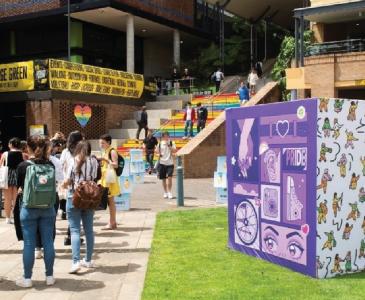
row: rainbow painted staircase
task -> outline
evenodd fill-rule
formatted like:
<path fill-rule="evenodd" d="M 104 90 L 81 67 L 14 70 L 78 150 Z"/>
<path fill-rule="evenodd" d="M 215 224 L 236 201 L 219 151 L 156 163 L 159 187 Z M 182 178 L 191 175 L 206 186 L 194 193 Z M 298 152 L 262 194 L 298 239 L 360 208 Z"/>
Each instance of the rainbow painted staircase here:
<path fill-rule="evenodd" d="M 208 118 L 206 126 L 217 117 L 219 116 L 221 112 L 228 108 L 239 107 L 239 101 L 236 94 L 231 93 L 229 94 L 223 94 L 212 96 L 197 96 L 191 100 L 194 108 L 199 102 L 208 109 Z M 190 141 L 187 139 L 183 139 L 184 135 L 184 120 L 183 122 L 184 111 L 182 108 L 183 104 L 175 104 L 181 108 L 177 109 L 171 109 L 171 117 L 166 120 L 162 119 L 160 127 L 155 130 L 154 136 L 160 138 L 162 131 L 168 131 L 172 140 L 174 141 L 178 149 L 179 150 Z M 140 148 L 142 145 L 142 140 L 137 140 L 129 137 L 118 149 L 118 152 L 124 157 L 129 158 L 129 149 Z M 156 102 L 151 102 L 156 109 L 159 107 L 158 101 Z M 197 134 L 196 125 L 195 123 L 194 130 L 194 136 Z M 148 111 L 149 117 L 154 110 Z M 144 130 L 140 135 L 141 139 L 144 135 Z"/>

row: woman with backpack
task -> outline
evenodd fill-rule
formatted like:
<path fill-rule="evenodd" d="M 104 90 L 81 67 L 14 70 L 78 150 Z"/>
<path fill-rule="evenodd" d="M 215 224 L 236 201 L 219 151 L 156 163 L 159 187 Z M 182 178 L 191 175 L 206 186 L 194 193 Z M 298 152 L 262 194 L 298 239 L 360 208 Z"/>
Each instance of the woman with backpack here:
<path fill-rule="evenodd" d="M 99 165 L 97 159 L 91 155 L 91 144 L 87 141 L 84 140 L 78 143 L 74 151 L 74 155 L 69 164 L 68 170 L 65 179 L 64 187 L 68 186 L 68 197 L 66 206 L 68 219 L 71 233 L 72 257 L 72 266 L 69 274 L 75 274 L 80 270 L 81 266 L 87 268 L 95 268 L 94 264 L 92 260 L 94 245 L 94 238 L 93 225 L 94 209 L 90 208 L 83 209 L 77 202 L 87 201 L 90 199 L 78 199 L 77 197 L 80 193 L 78 189 L 80 185 L 84 185 L 91 182 L 86 189 L 97 188 L 96 184 Z M 80 262 L 80 223 L 82 221 L 86 239 L 86 257 Z"/>
<path fill-rule="evenodd" d="M 117 228 L 116 213 L 116 208 L 114 200 L 114 197 L 120 195 L 121 191 L 120 188 L 119 181 L 115 172 L 118 167 L 118 154 L 116 150 L 111 146 L 112 140 L 111 136 L 107 134 L 100 136 L 99 142 L 100 148 L 104 151 L 101 160 L 101 180 L 100 182 L 103 187 L 108 188 L 108 203 L 110 215 L 110 219 L 109 224 L 102 230 L 113 230 Z M 113 175 L 115 180 L 109 180 L 111 176 L 113 179 Z"/>
<path fill-rule="evenodd" d="M 18 192 L 22 194 L 21 201 L 20 220 L 24 242 L 23 256 L 24 274 L 22 278 L 16 281 L 16 285 L 26 288 L 32 287 L 32 272 L 35 256 L 35 251 L 37 240 L 37 230 L 39 230 L 44 250 L 44 259 L 46 270 L 46 286 L 54 285 L 53 269 L 55 256 L 54 241 L 53 241 L 55 218 L 56 217 L 54 206 L 56 198 L 56 183 L 54 166 L 49 160 L 49 141 L 45 138 L 35 134 L 27 139 L 27 144 L 29 156 L 29 160 L 20 163 L 17 169 L 17 176 Z"/>
<path fill-rule="evenodd" d="M 4 207 L 6 220 L 6 224 L 12 224 L 13 222 L 11 218 L 12 213 L 15 203 L 17 196 L 17 173 L 16 171 L 18 166 L 23 160 L 23 155 L 20 149 L 21 143 L 20 139 L 16 138 L 11 138 L 8 144 L 9 151 L 5 152 L 1 157 L 0 166 L 4 166 L 8 167 L 8 188 L 4 190 Z"/>

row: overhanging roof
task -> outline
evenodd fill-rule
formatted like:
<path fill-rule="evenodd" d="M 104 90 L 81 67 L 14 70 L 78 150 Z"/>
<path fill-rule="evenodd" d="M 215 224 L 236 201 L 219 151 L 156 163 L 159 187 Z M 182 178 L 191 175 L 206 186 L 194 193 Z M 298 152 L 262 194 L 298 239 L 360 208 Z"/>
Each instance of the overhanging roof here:
<path fill-rule="evenodd" d="M 271 18 L 271 21 L 276 24 L 289 29 L 294 27 L 293 12 L 294 8 L 299 8 L 303 6 L 303 0 L 233 0 L 227 1 L 222 0 L 218 1 L 221 5 L 228 1 L 228 3 L 225 9 L 229 12 L 245 19 L 254 21 L 263 16 L 264 17 Z M 212 4 L 216 4 L 218 0 L 206 0 Z"/>
<path fill-rule="evenodd" d="M 365 18 L 365 1 L 361 0 L 356 1 L 341 3 L 319 6 L 295 9 L 294 12 L 294 17 L 299 17 L 303 16 L 307 20 L 313 22 L 331 23 L 335 23 L 347 21 L 356 21 Z"/>

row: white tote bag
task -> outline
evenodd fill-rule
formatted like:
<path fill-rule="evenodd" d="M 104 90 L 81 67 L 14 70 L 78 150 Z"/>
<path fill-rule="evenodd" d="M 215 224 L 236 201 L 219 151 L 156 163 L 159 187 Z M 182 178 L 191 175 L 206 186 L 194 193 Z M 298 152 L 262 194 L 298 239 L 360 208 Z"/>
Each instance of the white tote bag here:
<path fill-rule="evenodd" d="M 0 166 L 0 189 L 7 189 L 8 187 L 8 172 L 7 159 L 8 153 L 6 152 L 2 155 L 5 155 L 5 158 L 3 162 L 2 166 Z"/>

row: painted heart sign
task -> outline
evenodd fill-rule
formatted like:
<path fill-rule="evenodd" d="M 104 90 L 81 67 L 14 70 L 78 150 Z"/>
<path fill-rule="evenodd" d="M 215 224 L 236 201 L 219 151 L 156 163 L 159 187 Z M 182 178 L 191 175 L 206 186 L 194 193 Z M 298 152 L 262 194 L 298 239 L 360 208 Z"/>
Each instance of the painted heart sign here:
<path fill-rule="evenodd" d="M 90 119 L 92 115 L 92 110 L 90 106 L 86 105 L 76 105 L 74 109 L 74 115 L 79 124 L 84 128 L 86 126 Z"/>

